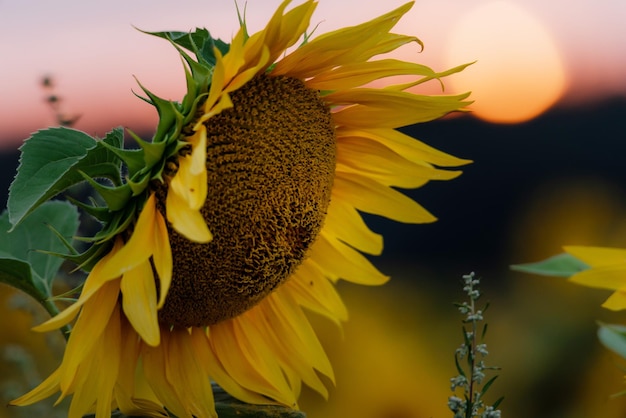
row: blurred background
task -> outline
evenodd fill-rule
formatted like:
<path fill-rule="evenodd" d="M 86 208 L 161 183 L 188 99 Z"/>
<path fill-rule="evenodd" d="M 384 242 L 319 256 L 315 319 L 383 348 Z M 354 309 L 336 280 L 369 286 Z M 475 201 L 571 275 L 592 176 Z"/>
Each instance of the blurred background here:
<path fill-rule="evenodd" d="M 596 340 L 596 320 L 624 323 L 624 314 L 605 312 L 599 307 L 609 292 L 578 287 L 560 279 L 512 273 L 510 264 L 536 261 L 560 252 L 563 244 L 626 246 L 626 28 L 626 4 L 619 0 L 550 1 L 530 0 L 489 1 L 421 0 L 398 25 L 395 31 L 419 36 L 426 46 L 420 54 L 416 45 L 404 47 L 396 56 L 442 70 L 467 62 L 478 61 L 462 73 L 445 80 L 447 94 L 472 90 L 473 112 L 403 129 L 435 148 L 475 161 L 460 178 L 406 192 L 440 219 L 432 225 L 403 225 L 368 216 L 372 229 L 385 235 L 385 253 L 372 261 L 393 280 L 381 288 L 366 288 L 339 283 L 352 317 L 341 331 L 319 318 L 313 318 L 335 367 L 337 384 L 327 401 L 305 389 L 300 407 L 312 418 L 420 418 L 452 416 L 446 405 L 450 391 L 449 379 L 456 374 L 453 352 L 462 343 L 461 318 L 452 303 L 463 300 L 461 276 L 474 270 L 481 278 L 484 301 L 490 300 L 487 363 L 503 367 L 486 400 L 493 401 L 504 394 L 503 416 L 544 418 L 623 417 L 626 413 L 626 397 L 610 398 L 624 389 L 624 361 L 606 350 Z M 214 36 L 228 40 L 238 27 L 233 0 L 188 0 L 176 3 L 163 0 L 110 0 L 106 2 L 0 0 L 0 171 L 0 205 L 6 207 L 6 193 L 18 164 L 18 145 L 34 131 L 63 123 L 97 136 L 121 125 L 149 138 L 157 118 L 153 108 L 131 94 L 139 90 L 133 75 L 159 96 L 179 100 L 184 93 L 183 69 L 177 54 L 166 42 L 141 34 L 134 27 L 150 31 L 208 28 Z M 25 297 L 0 284 L 0 406 L 35 385 L 58 365 L 64 343 L 56 336 L 31 333 L 29 327 L 45 319 L 45 314 Z M 400 1 L 321 0 L 313 19 L 319 33 L 365 21 L 404 3 Z M 250 31 L 260 30 L 280 1 L 276 0 L 248 0 L 246 15 Z M 0 408 L 0 417 L 64 416 L 63 410 L 27 409 Z M 421 92 L 441 93 L 435 83 Z"/>

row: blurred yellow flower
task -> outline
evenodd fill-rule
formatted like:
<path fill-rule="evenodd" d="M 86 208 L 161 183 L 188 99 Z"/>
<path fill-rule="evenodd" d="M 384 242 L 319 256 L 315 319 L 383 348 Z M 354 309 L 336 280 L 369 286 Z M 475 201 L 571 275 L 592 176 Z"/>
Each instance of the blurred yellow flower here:
<path fill-rule="evenodd" d="M 563 249 L 568 253 L 582 261 L 590 266 L 590 268 L 575 274 L 569 278 L 570 281 L 576 283 L 589 287 L 607 289 L 616 291 L 601 305 L 608 309 L 617 311 L 618 310 L 626 309 L 626 249 L 601 247 L 581 246 L 567 246 Z"/>

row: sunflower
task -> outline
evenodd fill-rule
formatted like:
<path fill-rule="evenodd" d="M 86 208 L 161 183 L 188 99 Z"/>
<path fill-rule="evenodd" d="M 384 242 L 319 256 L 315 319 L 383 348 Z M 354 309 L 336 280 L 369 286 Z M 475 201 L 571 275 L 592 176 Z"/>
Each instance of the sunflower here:
<path fill-rule="evenodd" d="M 333 382 L 333 370 L 305 312 L 314 311 L 339 324 L 349 316 L 333 284 L 340 279 L 364 285 L 380 285 L 389 280 L 361 254 L 380 255 L 383 238 L 365 226 L 361 211 L 408 223 L 434 222 L 434 216 L 394 188 L 418 188 L 430 180 L 453 180 L 460 172 L 436 168 L 458 166 L 470 162 L 438 151 L 396 130 L 403 126 L 432 120 L 468 105 L 468 94 L 429 96 L 408 92 L 411 87 L 461 71 L 464 65 L 439 73 L 419 64 L 392 59 L 371 59 L 408 43 L 422 44 L 417 38 L 389 32 L 411 7 L 410 3 L 363 24 L 327 33 L 313 39 L 305 32 L 317 2 L 309 0 L 287 11 L 288 0 L 280 5 L 264 29 L 250 36 L 244 18 L 230 44 L 212 38 L 206 30 L 152 33 L 171 42 L 186 62 L 187 93 L 180 103 L 161 99 L 144 88 L 147 101 L 155 106 L 161 118 L 151 143 L 135 137 L 139 150 L 126 150 L 105 141 L 102 145 L 120 160 L 127 175 L 124 183 L 106 187 L 86 177 L 108 202 L 106 208 L 80 205 L 104 223 L 80 264 L 90 270 L 78 300 L 58 315 L 35 328 L 39 331 L 55 330 L 75 320 L 61 364 L 43 383 L 11 404 L 28 405 L 60 391 L 60 399 L 72 394 L 69 416 L 75 418 L 91 412 L 107 418 L 114 407 L 129 415 L 195 417 L 215 417 L 211 380 L 242 401 L 253 404 L 281 404 L 295 409 L 302 382 L 327 397 L 326 380 Z M 390 76 L 411 76 L 412 82 L 373 88 L 371 82 Z"/>
<path fill-rule="evenodd" d="M 626 309 L 626 249 L 606 247 L 574 246 L 567 246 L 563 249 L 568 253 L 589 266 L 589 268 L 581 271 L 573 275 L 569 278 L 571 282 L 594 288 L 606 289 L 616 291 L 603 303 L 603 307 L 614 311 Z"/>

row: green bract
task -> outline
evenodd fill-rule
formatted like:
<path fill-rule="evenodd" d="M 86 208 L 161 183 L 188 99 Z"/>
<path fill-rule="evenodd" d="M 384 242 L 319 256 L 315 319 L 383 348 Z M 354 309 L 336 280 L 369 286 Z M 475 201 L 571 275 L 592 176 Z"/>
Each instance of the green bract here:
<path fill-rule="evenodd" d="M 130 226 L 148 197 L 148 187 L 152 181 L 164 182 L 163 171 L 168 160 L 176 158 L 180 150 L 187 145 L 184 139 L 183 129 L 193 122 L 198 107 L 208 94 L 217 53 L 226 54 L 230 46 L 221 40 L 213 39 L 206 29 L 197 29 L 193 32 L 145 32 L 169 40 L 187 64 L 185 68 L 187 92 L 181 103 L 160 98 L 139 84 L 147 97 L 140 97 L 155 107 L 159 116 L 158 126 L 152 140 L 148 143 L 129 131 L 138 148 L 128 149 L 124 147 L 123 132 L 121 128 L 114 129 L 101 139 L 94 138 L 82 132 L 67 128 L 52 128 L 39 131 L 26 140 L 21 149 L 21 157 L 17 175 L 10 187 L 8 203 L 8 218 L 13 230 L 43 203 L 78 183 L 87 182 L 101 196 L 104 203 L 99 205 L 93 201 L 88 204 L 69 198 L 72 202 L 97 219 L 102 223 L 102 229 L 93 236 L 80 238 L 93 244 L 83 254 L 63 254 L 64 258 L 71 259 L 87 270 L 109 249 L 109 241 Z M 195 53 L 195 60 L 182 49 Z"/>

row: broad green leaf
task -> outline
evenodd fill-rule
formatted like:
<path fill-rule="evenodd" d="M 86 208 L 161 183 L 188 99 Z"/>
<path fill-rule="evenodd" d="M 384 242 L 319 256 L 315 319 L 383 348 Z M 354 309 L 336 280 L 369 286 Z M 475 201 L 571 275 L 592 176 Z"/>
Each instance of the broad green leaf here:
<path fill-rule="evenodd" d="M 626 359 L 626 326 L 614 324 L 602 324 L 601 322 L 598 332 L 598 337 L 601 343 L 607 348 L 613 351 L 622 357 Z"/>
<path fill-rule="evenodd" d="M 39 278 L 33 278 L 31 267 L 27 262 L 13 258 L 0 255 L 0 282 L 7 284 L 28 294 L 40 303 L 48 297 L 48 292 L 44 285 L 43 281 Z"/>
<path fill-rule="evenodd" d="M 82 172 L 92 177 L 106 177 L 119 185 L 121 161 L 116 155 L 87 134 L 76 130 L 60 127 L 39 131 L 27 140 L 21 148 L 20 164 L 16 177 L 10 187 L 8 202 L 9 219 L 14 228 L 30 213 L 43 202 L 53 197 L 73 185 L 85 181 Z M 110 145 L 121 145 L 122 131 L 118 127 L 103 140 Z"/>
<path fill-rule="evenodd" d="M 72 205 L 66 202 L 56 201 L 51 201 L 43 204 L 33 211 L 31 215 L 9 233 L 11 225 L 6 211 L 0 215 L 0 256 L 3 260 L 0 266 L 3 282 L 26 291 L 36 289 L 37 296 L 29 293 L 40 301 L 42 296 L 50 297 L 52 284 L 64 259 L 41 252 L 67 253 L 67 249 L 58 234 L 70 242 L 78 230 L 79 222 L 78 210 Z M 27 274 L 22 262 L 31 268 Z"/>
<path fill-rule="evenodd" d="M 562 253 L 538 262 L 514 265 L 510 266 L 512 270 L 528 273 L 548 276 L 565 277 L 569 277 L 581 271 L 588 269 L 590 267 L 570 254 Z"/>

